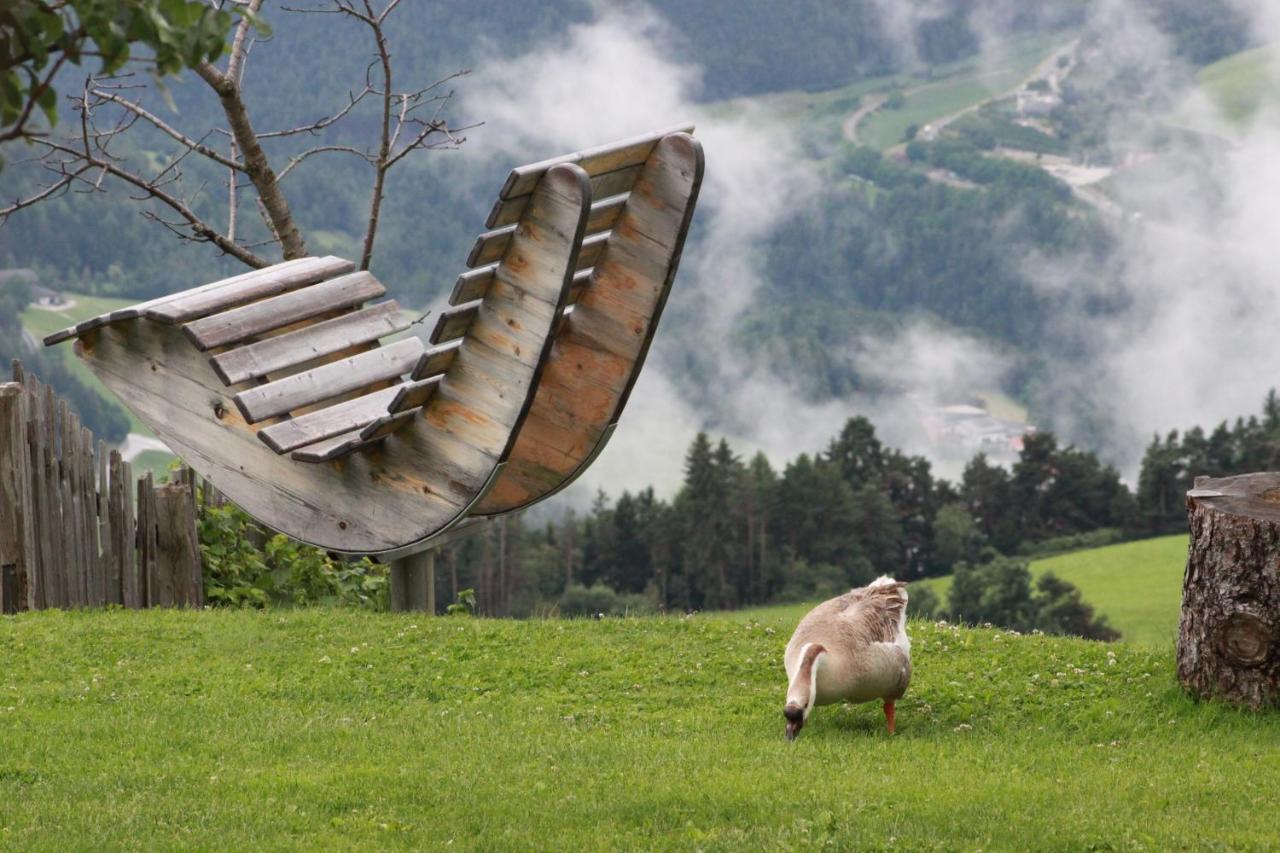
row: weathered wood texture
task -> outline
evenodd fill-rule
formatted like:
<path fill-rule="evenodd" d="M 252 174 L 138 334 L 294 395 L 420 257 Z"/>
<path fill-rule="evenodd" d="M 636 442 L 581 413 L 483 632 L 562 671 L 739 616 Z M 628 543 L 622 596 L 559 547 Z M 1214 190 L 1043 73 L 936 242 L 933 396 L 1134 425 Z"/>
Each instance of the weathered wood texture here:
<path fill-rule="evenodd" d="M 361 271 L 204 317 L 185 324 L 184 330 L 198 348 L 204 350 L 241 343 L 262 334 L 334 311 L 350 308 L 386 294 L 385 289 L 369 272 Z"/>
<path fill-rule="evenodd" d="M 434 614 L 436 609 L 435 582 L 435 561 L 436 549 L 429 550 L 409 555 L 392 562 L 389 568 L 390 592 L 390 607 L 395 612 L 418 611 Z"/>
<path fill-rule="evenodd" d="M 558 333 L 531 408 L 503 472 L 474 512 L 484 515 L 496 515 L 524 507 L 565 487 L 595 457 L 618 420 L 643 362 L 674 278 L 702 179 L 703 157 L 699 143 L 685 133 L 667 135 L 651 147 L 625 204 L 600 247 L 592 275 Z"/>
<path fill-rule="evenodd" d="M 548 171 L 530 198 L 526 212 L 438 388 L 412 418 L 393 419 L 402 428 L 361 452 L 307 466 L 277 454 L 327 441 L 344 446 L 354 432 L 375 423 L 378 436 L 400 388 L 395 386 L 263 427 L 248 424 L 233 400 L 252 386 L 224 384 L 205 355 L 197 350 L 178 327 L 138 317 L 94 329 L 77 339 L 77 354 L 171 449 L 221 491 L 264 524 L 310 544 L 343 553 L 382 554 L 428 539 L 463 518 L 487 487 L 509 451 L 511 438 L 523 419 L 549 348 L 552 331 L 566 300 L 590 204 L 589 180 L 578 166 L 558 166 Z"/>
<path fill-rule="evenodd" d="M 305 286 L 355 269 L 355 263 L 334 257 L 316 258 L 308 257 L 285 262 L 263 270 L 255 270 L 175 294 L 168 295 L 91 318 L 76 325 L 49 335 L 44 340 L 45 345 L 53 345 L 110 323 L 145 316 L 164 322 L 182 322 L 261 298 Z"/>
<path fill-rule="evenodd" d="M 295 367 L 358 345 L 372 343 L 383 337 L 402 331 L 409 327 L 409 321 L 402 316 L 397 302 L 392 300 L 329 320 L 317 323 L 213 356 L 212 364 L 225 384 L 236 384 Z"/>
<path fill-rule="evenodd" d="M 236 395 L 235 401 L 246 420 L 255 423 L 390 380 L 396 380 L 414 368 L 425 349 L 418 338 L 410 337 L 385 347 L 380 347 L 243 391 Z"/>
<path fill-rule="evenodd" d="M 15 363 L 13 383 L 0 385 L 0 567 L 5 568 L 0 609 L 9 612 L 57 607 L 98 607 L 114 603 L 137 608 L 164 603 L 199 603 L 202 582 L 200 557 L 196 541 L 193 472 L 182 473 L 183 499 L 175 487 L 167 487 L 164 528 L 157 533 L 175 544 L 167 548 L 168 561 L 152 566 L 145 532 L 155 515 L 149 474 L 139 491 L 136 528 L 130 466 L 83 427 L 64 401 Z M 149 593 L 160 584 L 182 589 L 182 596 L 160 602 Z"/>
<path fill-rule="evenodd" d="M 1216 697 L 1251 709 L 1280 708 L 1280 473 L 1258 473 L 1219 479 L 1198 478 L 1187 499 L 1191 540 L 1183 587 L 1183 599 L 1177 649 L 1178 679 L 1193 694 L 1202 698 Z"/>

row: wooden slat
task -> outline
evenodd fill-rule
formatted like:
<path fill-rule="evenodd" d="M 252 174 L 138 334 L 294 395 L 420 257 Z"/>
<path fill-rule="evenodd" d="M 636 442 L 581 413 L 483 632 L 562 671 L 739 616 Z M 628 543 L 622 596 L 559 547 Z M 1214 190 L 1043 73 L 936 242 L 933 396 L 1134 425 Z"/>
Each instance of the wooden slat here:
<path fill-rule="evenodd" d="M 225 352 L 213 357 L 210 363 L 228 386 L 300 365 L 319 357 L 330 355 L 350 347 L 368 343 L 409 328 L 410 323 L 394 299 L 348 314 Z"/>
<path fill-rule="evenodd" d="M 432 348 L 423 353 L 410 375 L 410 379 L 417 381 L 445 373 L 453 362 L 462 343 L 462 340 L 455 340 Z"/>
<path fill-rule="evenodd" d="M 596 263 L 608 242 L 611 232 L 603 232 L 591 236 L 583 240 L 577 261 L 576 270 L 581 271 L 593 267 Z"/>
<path fill-rule="evenodd" d="M 44 345 L 52 345 L 85 333 L 108 323 L 141 317 L 149 309 L 180 298 L 192 297 L 237 284 L 272 271 L 280 272 L 300 266 L 316 259 L 312 258 L 302 258 L 284 262 L 259 270 L 252 270 L 246 273 L 213 282 L 177 293 L 170 294 L 90 318 L 66 329 L 53 333 L 44 339 Z"/>
<path fill-rule="evenodd" d="M 516 168 L 512 170 L 505 182 L 500 195 L 505 200 L 532 193 L 541 177 L 550 168 L 561 163 L 576 163 L 592 177 L 644 162 L 658 141 L 671 133 L 691 133 L 694 125 L 686 124 L 648 133 Z"/>
<path fill-rule="evenodd" d="M 595 456 L 617 422 L 643 361 L 671 286 L 696 201 L 703 171 L 703 157 L 698 141 L 682 134 L 663 139 L 654 149 L 612 233 L 608 250 L 594 268 L 590 282 L 557 335 L 556 346 L 542 373 L 532 406 L 500 475 L 473 513 L 486 516 L 509 512 L 545 498 L 573 480 Z"/>
<path fill-rule="evenodd" d="M 360 430 L 356 429 L 304 447 L 291 453 L 291 458 L 297 462 L 318 463 L 334 460 L 350 453 L 361 445 Z"/>
<path fill-rule="evenodd" d="M 472 268 L 493 263 L 499 260 L 506 251 L 516 227 L 515 224 L 481 233 L 477 238 L 470 251 L 466 263 L 467 267 Z"/>
<path fill-rule="evenodd" d="M 420 413 L 420 408 L 415 408 L 385 415 L 363 428 L 360 432 L 360 438 L 363 443 L 371 443 L 387 437 L 406 425 L 416 416 Z"/>
<path fill-rule="evenodd" d="M 236 395 L 234 401 L 247 422 L 254 423 L 299 409 L 382 382 L 399 378 L 414 367 L 423 351 L 423 344 L 417 337 L 409 338 L 252 388 Z"/>
<path fill-rule="evenodd" d="M 592 197 L 601 199 L 629 192 L 634 184 L 641 167 L 637 165 L 624 168 L 594 176 L 590 180 Z M 509 199 L 498 198 L 486 219 L 486 227 L 492 229 L 518 222 L 522 216 L 530 196 L 526 195 Z"/>
<path fill-rule="evenodd" d="M 148 308 L 144 315 L 154 321 L 169 323 L 186 323 L 257 301 L 318 283 L 355 270 L 355 263 L 333 256 L 309 258 L 295 265 L 276 265 L 222 286 L 196 292 L 180 294 L 175 298 Z"/>
<path fill-rule="evenodd" d="M 399 390 L 398 386 L 385 389 L 276 424 L 261 430 L 256 435 L 278 455 L 361 428 L 387 413 L 387 407 L 394 399 Z"/>
<path fill-rule="evenodd" d="M 482 233 L 477 238 L 468 256 L 467 265 L 471 269 L 499 261 L 508 247 L 516 226 L 510 225 Z M 593 204 L 587 223 L 585 234 L 590 235 L 610 229 L 624 207 L 629 194 L 623 193 Z"/>
<path fill-rule="evenodd" d="M 497 265 L 490 265 L 459 276 L 450 300 L 451 304 L 457 305 L 483 298 L 494 280 Z M 573 301 L 576 297 L 589 282 L 591 271 L 588 267 L 575 273 L 570 294 L 570 301 Z"/>
<path fill-rule="evenodd" d="M 352 307 L 385 294 L 385 288 L 368 271 L 360 271 L 329 280 L 315 285 L 199 319 L 183 326 L 184 332 L 200 351 L 240 343 L 254 337 L 327 312 Z"/>
<path fill-rule="evenodd" d="M 601 200 L 594 203 L 589 214 L 585 233 L 589 235 L 611 229 L 624 208 L 629 197 L 629 193 L 622 193 Z"/>
<path fill-rule="evenodd" d="M 423 380 L 413 381 L 401 385 L 397 395 L 388 407 L 389 414 L 397 414 L 421 407 L 427 404 L 440 384 L 442 376 L 436 375 Z"/>
<path fill-rule="evenodd" d="M 438 315 L 436 324 L 430 337 L 430 343 L 435 344 L 459 338 L 466 334 L 479 312 L 481 302 L 475 301 L 447 309 Z"/>

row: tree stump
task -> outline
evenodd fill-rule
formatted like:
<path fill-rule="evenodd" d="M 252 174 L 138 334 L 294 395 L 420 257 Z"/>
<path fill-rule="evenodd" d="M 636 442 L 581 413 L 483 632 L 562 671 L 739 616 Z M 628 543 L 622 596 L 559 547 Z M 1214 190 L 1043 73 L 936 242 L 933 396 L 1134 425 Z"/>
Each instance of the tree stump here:
<path fill-rule="evenodd" d="M 1215 479 L 1199 477 L 1187 497 L 1191 539 L 1185 575 L 1177 653 L 1177 675 L 1184 687 L 1199 698 L 1215 697 L 1253 709 L 1280 707 L 1280 473 L 1270 472 Z"/>

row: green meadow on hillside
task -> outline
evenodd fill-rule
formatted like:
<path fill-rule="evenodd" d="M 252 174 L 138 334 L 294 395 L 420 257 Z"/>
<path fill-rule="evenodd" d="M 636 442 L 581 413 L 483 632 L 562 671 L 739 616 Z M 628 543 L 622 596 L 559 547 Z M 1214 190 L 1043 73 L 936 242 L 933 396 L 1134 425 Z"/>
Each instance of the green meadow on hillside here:
<path fill-rule="evenodd" d="M 1277 720 L 1187 699 L 1174 682 L 1171 654 L 1121 645 L 913 623 L 915 681 L 898 708 L 899 734 L 888 737 L 876 706 L 819 708 L 794 745 L 783 740 L 781 655 L 788 633 L 769 624 L 712 617 L 513 622 L 315 609 L 299 611 L 45 612 L 0 620 L 0 846 L 16 849 L 217 847 L 221 848 L 698 849 L 817 846 L 865 849 L 1151 849 L 1267 846 L 1280 834 L 1280 814 L 1270 807 L 1280 776 Z"/>
<path fill-rule="evenodd" d="M 1272 44 L 1234 54 L 1204 67 L 1196 75 L 1203 91 L 1231 122 L 1239 124 L 1249 121 L 1266 104 L 1274 107 L 1280 103 L 1275 91 L 1276 79 L 1274 73 L 1277 45 Z"/>
<path fill-rule="evenodd" d="M 882 150 L 903 142 L 906 129 L 913 124 L 919 127 L 977 105 L 1017 87 L 1054 49 L 1070 38 L 1065 34 L 1036 36 L 1015 44 L 1000 61 L 990 66 L 974 66 L 939 81 L 917 86 L 906 95 L 904 107 L 896 110 L 882 108 L 866 117 L 858 127 L 858 137 L 862 143 Z"/>
<path fill-rule="evenodd" d="M 1122 633 L 1122 641 L 1149 647 L 1171 647 L 1176 636 L 1181 598 L 1181 588 L 1187 550 L 1187 536 L 1180 534 L 1080 551 L 1034 561 L 1029 565 L 1033 578 L 1050 571 L 1080 588 L 1084 599 L 1107 617 L 1111 625 Z M 951 581 L 950 575 L 925 581 L 945 605 Z"/>

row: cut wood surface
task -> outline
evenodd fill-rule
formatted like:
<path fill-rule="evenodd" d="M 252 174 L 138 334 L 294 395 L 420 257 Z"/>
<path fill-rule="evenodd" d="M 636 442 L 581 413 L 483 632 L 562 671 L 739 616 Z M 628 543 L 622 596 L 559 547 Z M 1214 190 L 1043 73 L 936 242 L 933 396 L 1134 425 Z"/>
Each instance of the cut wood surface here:
<path fill-rule="evenodd" d="M 455 340 L 430 348 L 421 355 L 410 376 L 411 380 L 420 380 L 440 375 L 446 372 L 452 363 L 461 345 L 461 340 Z"/>
<path fill-rule="evenodd" d="M 348 314 L 227 351 L 211 358 L 214 368 L 226 384 L 235 384 L 298 366 L 314 359 L 334 354 L 352 346 L 369 343 L 407 329 L 409 324 L 396 301 L 391 300 Z"/>
<path fill-rule="evenodd" d="M 423 407 L 431 398 L 443 379 L 439 374 L 423 380 L 409 382 L 398 386 L 398 393 L 388 407 L 389 413 L 396 414 Z"/>
<path fill-rule="evenodd" d="M 458 305 L 483 298 L 494 279 L 496 272 L 496 263 L 463 274 L 458 277 L 450 299 L 451 304 Z M 570 302 L 573 302 L 589 282 L 591 274 L 589 269 L 575 271 L 570 292 Z"/>
<path fill-rule="evenodd" d="M 301 447 L 361 428 L 387 413 L 389 404 L 394 400 L 400 388 L 395 387 L 381 390 L 263 428 L 258 434 L 259 438 L 276 452 L 282 454 Z"/>
<path fill-rule="evenodd" d="M 1183 587 L 1183 598 L 1177 650 L 1177 670 L 1180 681 L 1194 695 L 1204 698 L 1216 697 L 1251 709 L 1280 708 L 1280 473 L 1257 473 L 1218 479 L 1198 478 L 1187 496 L 1191 539 Z"/>
<path fill-rule="evenodd" d="M 515 229 L 514 224 L 481 233 L 477 238 L 467 258 L 467 267 L 474 268 L 494 263 L 503 256 Z M 594 203 L 587 221 L 586 234 L 590 235 L 609 230 L 617 219 L 626 202 L 626 192 Z"/>
<path fill-rule="evenodd" d="M 208 316 L 183 325 L 183 329 L 197 348 L 204 350 L 240 343 L 262 334 L 335 310 L 350 308 L 385 294 L 385 288 L 368 271 L 359 271 L 301 289 Z"/>
<path fill-rule="evenodd" d="M 605 198 L 630 191 L 642 167 L 637 165 L 624 168 L 591 177 L 590 181 L 592 198 Z M 486 221 L 486 227 L 491 229 L 513 224 L 521 219 L 529 200 L 530 196 L 522 196 L 509 199 L 499 199 L 494 205 Z"/>
<path fill-rule="evenodd" d="M 482 301 L 478 300 L 444 310 L 437 316 L 437 320 L 430 337 L 430 343 L 439 344 L 463 337 L 467 333 L 480 311 Z"/>
<path fill-rule="evenodd" d="M 529 194 L 533 191 L 538 181 L 547 170 L 558 164 L 573 163 L 579 166 L 591 177 L 644 163 L 659 140 L 673 133 L 692 133 L 694 127 L 691 123 L 665 129 L 655 131 L 531 164 L 517 167 L 509 174 L 500 193 L 500 198 L 507 199 Z"/>
<path fill-rule="evenodd" d="M 529 413 L 500 477 L 474 512 L 493 516 L 525 506 L 563 488 L 596 456 L 617 421 L 643 362 L 674 277 L 701 181 L 703 161 L 700 145 L 690 136 L 679 134 L 666 137 L 654 146 L 594 268 L 590 279 L 558 334 Z"/>
<path fill-rule="evenodd" d="M 243 391 L 235 396 L 235 402 L 247 422 L 254 423 L 291 412 L 354 391 L 404 376 L 415 366 L 425 347 L 417 337 L 410 337 L 384 347 L 380 347 Z"/>
<path fill-rule="evenodd" d="M 144 315 L 151 319 L 167 323 L 184 323 L 315 284 L 322 281 L 351 272 L 355 267 L 355 263 L 333 256 L 319 258 L 305 258 L 295 264 L 277 265 L 225 281 L 222 285 L 193 293 L 185 292 L 147 308 Z"/>

